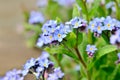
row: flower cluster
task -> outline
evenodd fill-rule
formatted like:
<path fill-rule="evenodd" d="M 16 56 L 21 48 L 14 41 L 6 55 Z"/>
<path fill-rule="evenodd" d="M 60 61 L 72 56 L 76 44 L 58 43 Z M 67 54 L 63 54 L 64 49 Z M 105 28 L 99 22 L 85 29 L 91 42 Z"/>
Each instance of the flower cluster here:
<path fill-rule="evenodd" d="M 22 75 L 22 70 L 18 70 L 14 69 L 12 70 L 7 72 L 5 76 L 1 78 L 0 79 L 1 80 L 23 80 L 24 78 Z"/>
<path fill-rule="evenodd" d="M 109 16 L 105 17 L 107 18 L 101 17 L 103 18 L 96 18 L 92 20 L 89 24 L 88 29 L 89 29 L 96 34 L 94 35 L 96 36 L 100 36 L 102 33 L 102 31 L 107 30 L 112 31 L 116 31 L 119 27 L 120 29 L 120 22 L 118 20 L 114 19 Z"/>
<path fill-rule="evenodd" d="M 87 53 L 89 56 L 89 57 L 93 57 L 94 54 L 97 49 L 95 45 L 87 45 L 86 49 Z"/>
<path fill-rule="evenodd" d="M 45 21 L 43 14 L 39 12 L 35 11 L 31 11 L 30 14 L 29 21 L 27 21 L 31 24 L 42 23 Z"/>
<path fill-rule="evenodd" d="M 42 55 L 36 59 L 32 58 L 25 63 L 27 64 L 24 65 L 22 73 L 23 73 L 23 76 L 25 76 L 29 73 L 31 73 L 35 75 L 37 79 L 43 79 L 44 78 L 46 80 L 56 80 L 63 79 L 61 78 L 65 75 L 64 74 L 58 66 L 58 68 L 54 68 L 54 66 L 53 61 L 52 63 L 49 59 L 49 54 L 46 52 L 42 52 Z"/>
<path fill-rule="evenodd" d="M 42 46 L 45 44 L 45 45 L 48 44 L 56 42 L 60 42 L 64 39 L 62 38 L 65 38 L 67 33 L 68 33 L 65 26 L 63 26 L 65 25 L 61 23 L 57 23 L 57 21 L 53 20 L 49 20 L 51 21 L 48 21 L 43 25 L 42 30 L 43 33 L 41 34 L 39 40 L 38 38 L 37 46 L 41 47 Z"/>
<path fill-rule="evenodd" d="M 43 32 L 40 36 L 37 43 L 37 46 L 42 47 L 44 45 L 53 43 L 60 42 L 67 36 L 67 34 L 71 32 L 73 28 L 77 28 L 81 30 L 85 30 L 85 29 L 87 25 L 86 21 L 78 17 L 76 17 L 70 20 L 70 21 L 65 23 L 65 25 L 61 23 L 59 23 L 55 20 L 50 20 L 45 23 L 42 28 L 42 32 Z"/>

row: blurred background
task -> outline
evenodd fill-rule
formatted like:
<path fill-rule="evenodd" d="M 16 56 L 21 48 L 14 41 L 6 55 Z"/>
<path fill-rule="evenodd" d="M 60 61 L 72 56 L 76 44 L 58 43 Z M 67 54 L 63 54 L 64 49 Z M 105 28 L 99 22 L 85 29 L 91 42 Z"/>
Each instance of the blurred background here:
<path fill-rule="evenodd" d="M 21 28 L 23 27 L 20 27 L 24 21 L 24 17 L 22 12 L 22 8 L 23 6 L 27 8 L 28 10 L 32 10 L 36 9 L 36 1 L 34 0 L 0 0 L 0 75 L 4 75 L 7 71 L 14 68 L 18 68 L 18 69 L 22 67 L 22 66 L 26 61 L 28 59 L 32 57 L 38 57 L 40 53 L 40 52 L 33 49 L 27 48 L 25 41 L 25 37 L 21 33 L 23 29 Z"/>

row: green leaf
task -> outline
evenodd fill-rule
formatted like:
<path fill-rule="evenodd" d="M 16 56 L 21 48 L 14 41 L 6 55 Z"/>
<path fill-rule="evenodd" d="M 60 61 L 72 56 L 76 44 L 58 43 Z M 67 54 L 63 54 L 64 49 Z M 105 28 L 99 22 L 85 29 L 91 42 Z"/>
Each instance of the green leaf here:
<path fill-rule="evenodd" d="M 64 47 L 59 45 L 60 46 L 51 47 L 47 47 L 43 49 L 52 55 L 57 54 L 64 54 L 76 60 L 78 60 L 78 58 L 75 54 Z"/>
<path fill-rule="evenodd" d="M 56 19 L 58 23 L 62 22 L 62 20 L 58 17 L 56 17 Z"/>
<path fill-rule="evenodd" d="M 64 50 L 64 47 L 59 45 L 59 46 L 46 47 L 43 49 L 52 55 L 57 54 L 55 53 L 62 54 L 63 54 Z"/>
<path fill-rule="evenodd" d="M 94 0 L 94 5 L 93 3 L 92 7 L 89 12 L 89 16 L 90 18 L 94 16 L 100 4 L 100 1 L 102 0 Z"/>
<path fill-rule="evenodd" d="M 27 41 L 27 46 L 31 48 L 34 47 L 35 47 L 36 42 L 38 37 L 38 35 L 34 34 L 34 35 L 30 37 Z"/>
<path fill-rule="evenodd" d="M 41 28 L 42 27 L 33 25 L 26 23 L 25 22 L 24 26 L 27 31 L 33 30 L 34 31 L 37 33 L 40 33 L 41 32 Z"/>
<path fill-rule="evenodd" d="M 57 54 L 57 58 L 60 63 L 63 57 L 63 55 L 61 54 Z"/>
<path fill-rule="evenodd" d="M 113 45 L 107 45 L 103 47 L 98 50 L 97 55 L 97 59 L 98 59 L 107 54 L 116 50 L 117 50 L 117 47 Z"/>
<path fill-rule="evenodd" d="M 66 45 L 71 48 L 75 47 L 76 43 L 76 34 L 73 32 L 71 32 L 67 37 L 66 39 L 68 40 L 64 42 L 65 44 Z"/>
<path fill-rule="evenodd" d="M 80 32 L 78 32 L 78 45 L 80 45 L 82 43 L 83 39 L 83 34 Z"/>
<path fill-rule="evenodd" d="M 74 5 L 72 17 L 74 18 L 75 17 L 79 17 L 80 15 L 80 13 L 77 6 L 78 5 Z"/>
<path fill-rule="evenodd" d="M 83 13 L 86 14 L 87 14 L 87 13 L 84 0 L 76 0 L 77 3 L 82 10 Z"/>

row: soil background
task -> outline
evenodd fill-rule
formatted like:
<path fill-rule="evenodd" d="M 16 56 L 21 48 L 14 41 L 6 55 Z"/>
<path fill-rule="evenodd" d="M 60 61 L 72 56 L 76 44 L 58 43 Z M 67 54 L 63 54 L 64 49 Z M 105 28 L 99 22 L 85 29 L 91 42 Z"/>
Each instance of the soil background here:
<path fill-rule="evenodd" d="M 7 71 L 11 69 L 16 68 L 18 69 L 22 67 L 22 66 L 26 61 L 28 59 L 32 57 L 38 57 L 40 53 L 40 52 L 33 49 L 31 49 L 26 46 L 25 39 L 24 35 L 22 34 L 21 33 L 22 28 L 20 26 L 23 24 L 24 20 L 23 14 L 22 12 L 22 8 L 25 7 L 29 10 L 33 10 L 36 9 L 36 0 L 0 0 L 0 76 L 4 75 L 6 72 Z"/>

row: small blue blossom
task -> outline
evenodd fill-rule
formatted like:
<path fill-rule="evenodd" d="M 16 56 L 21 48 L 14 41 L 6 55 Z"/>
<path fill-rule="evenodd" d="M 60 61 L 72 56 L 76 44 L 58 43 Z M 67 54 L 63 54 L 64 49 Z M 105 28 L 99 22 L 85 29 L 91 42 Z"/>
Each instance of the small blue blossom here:
<path fill-rule="evenodd" d="M 58 78 L 55 73 L 50 74 L 48 75 L 48 79 L 46 80 L 58 80 Z"/>
<path fill-rule="evenodd" d="M 56 29 L 57 25 L 57 21 L 55 20 L 50 20 L 48 21 L 44 24 L 42 28 L 43 34 L 45 34 L 54 33 L 54 32 Z"/>
<path fill-rule="evenodd" d="M 120 29 L 120 21 L 117 20 L 116 19 L 113 19 L 113 23 L 114 23 L 114 28 L 112 32 L 115 33 L 117 30 Z M 114 31 L 114 32 L 113 31 Z"/>
<path fill-rule="evenodd" d="M 0 80 L 24 80 L 24 77 L 22 75 L 22 70 L 18 70 L 14 69 L 12 70 L 7 72 L 5 76 L 1 79 Z"/>
<path fill-rule="evenodd" d="M 43 59 L 48 59 L 50 55 L 48 55 L 50 54 L 44 51 L 41 53 L 41 54 L 40 58 Z"/>
<path fill-rule="evenodd" d="M 114 33 L 116 34 L 111 35 L 110 39 L 110 43 L 114 45 L 117 45 L 119 48 L 120 44 L 119 46 L 120 42 L 120 30 L 118 30 Z"/>
<path fill-rule="evenodd" d="M 25 65 L 24 66 L 23 65 L 24 69 L 29 69 L 33 66 L 35 65 L 35 61 L 37 61 L 33 58 L 31 58 L 31 59 L 27 61 Z"/>
<path fill-rule="evenodd" d="M 59 66 L 58 68 L 55 68 L 54 71 L 55 75 L 56 74 L 58 78 L 62 78 L 64 75 L 64 74 L 61 70 Z"/>
<path fill-rule="evenodd" d="M 114 28 L 114 25 L 113 20 L 110 16 L 106 16 L 108 17 L 104 20 L 104 24 L 105 30 L 110 30 L 111 32 Z"/>
<path fill-rule="evenodd" d="M 83 26 L 87 26 L 86 25 L 87 22 L 84 20 L 78 17 L 73 18 L 71 21 L 70 19 L 71 24 L 73 27 L 74 28 L 78 28 Z"/>
<path fill-rule="evenodd" d="M 42 13 L 35 11 L 31 11 L 29 21 L 30 24 L 41 23 L 43 23 L 45 20 L 42 14 Z"/>
<path fill-rule="evenodd" d="M 31 58 L 31 59 L 27 61 L 23 67 L 24 71 L 23 69 L 22 73 L 24 76 L 28 74 L 27 73 L 29 72 L 29 69 L 35 65 L 35 61 L 37 61 L 33 58 Z"/>
<path fill-rule="evenodd" d="M 59 41 L 60 43 L 63 39 L 64 37 L 65 39 L 66 35 L 64 31 L 64 28 L 61 28 L 63 27 L 62 23 L 59 27 L 60 27 L 59 29 L 55 31 L 54 35 L 54 39 Z"/>
<path fill-rule="evenodd" d="M 90 57 L 92 57 L 97 49 L 95 45 L 87 45 L 86 49 L 87 53 Z"/>
<path fill-rule="evenodd" d="M 64 31 L 66 34 L 72 32 L 72 27 L 70 22 L 66 22 L 64 27 L 66 28 L 64 30 L 66 31 Z"/>
<path fill-rule="evenodd" d="M 72 6 L 75 2 L 75 0 L 53 0 L 57 2 L 58 2 L 59 5 L 63 6 L 68 7 Z"/>
<path fill-rule="evenodd" d="M 48 0 L 37 0 L 37 6 L 40 7 L 46 7 L 48 3 Z"/>
<path fill-rule="evenodd" d="M 47 59 L 39 59 L 39 63 L 41 67 L 43 67 L 48 68 L 49 64 L 49 60 Z"/>
<path fill-rule="evenodd" d="M 37 44 L 36 43 L 37 46 L 42 47 L 44 44 L 44 40 L 43 42 L 42 38 L 39 38 Z"/>
<path fill-rule="evenodd" d="M 112 9 L 113 12 L 116 12 L 115 3 L 116 2 L 111 1 L 107 3 L 105 7 L 107 8 L 105 9 Z"/>

